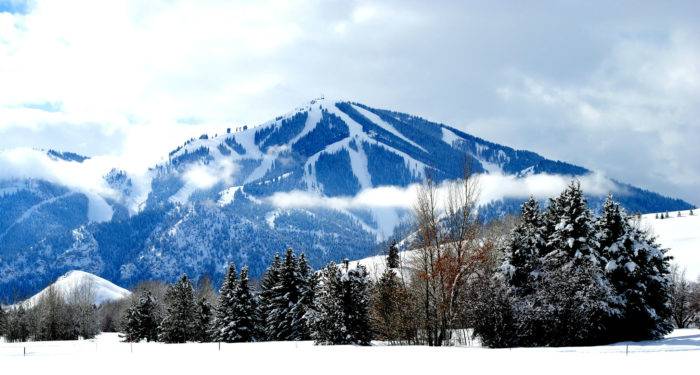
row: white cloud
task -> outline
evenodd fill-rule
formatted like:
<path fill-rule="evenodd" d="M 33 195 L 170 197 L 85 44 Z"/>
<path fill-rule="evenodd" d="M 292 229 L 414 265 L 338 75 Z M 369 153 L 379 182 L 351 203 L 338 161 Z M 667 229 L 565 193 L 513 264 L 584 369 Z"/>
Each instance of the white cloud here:
<path fill-rule="evenodd" d="M 279 208 L 307 208 L 320 207 L 340 210 L 357 209 L 379 209 L 390 208 L 411 209 L 415 202 L 418 186 L 414 184 L 404 188 L 398 187 L 381 187 L 366 189 L 351 197 L 327 197 L 311 192 L 300 191 L 284 192 L 278 192 L 267 198 L 269 203 Z M 492 201 L 507 198 L 518 198 L 525 199 L 530 196 L 538 198 L 547 198 L 559 195 L 572 180 L 568 177 L 564 176 L 541 174 L 525 176 L 521 178 L 494 173 L 478 175 L 479 195 L 479 204 L 483 205 Z M 600 195 L 617 191 L 616 185 L 602 174 L 594 173 L 579 178 L 582 188 L 587 194 Z M 446 184 L 442 184 L 437 188 L 438 202 L 444 202 L 447 195 L 448 188 Z"/>
<path fill-rule="evenodd" d="M 580 164 L 632 183 L 699 201 L 700 166 L 695 150 L 698 143 L 699 31 L 695 1 L 681 2 L 671 7 L 661 3 L 532 4 L 516 9 L 503 3 L 375 1 L 320 2 L 311 0 L 275 1 L 148 1 L 32 0 L 27 14 L 0 13 L 0 147 L 56 148 L 91 155 L 114 156 L 123 168 L 143 174 L 177 145 L 204 132 L 221 132 L 228 127 L 259 124 L 321 94 L 360 101 L 378 107 L 398 110 L 464 128 L 478 136 Z M 48 102 L 57 105 L 57 112 L 39 109 Z"/>

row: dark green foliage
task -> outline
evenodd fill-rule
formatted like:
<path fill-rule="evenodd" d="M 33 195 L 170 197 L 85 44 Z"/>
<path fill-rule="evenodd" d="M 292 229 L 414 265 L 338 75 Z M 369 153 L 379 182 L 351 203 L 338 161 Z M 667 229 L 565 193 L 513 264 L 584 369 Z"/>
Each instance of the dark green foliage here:
<path fill-rule="evenodd" d="M 393 241 L 389 247 L 388 251 L 387 260 L 387 267 L 391 269 L 395 269 L 399 268 L 400 264 L 400 260 L 399 251 L 398 245 L 396 241 Z"/>
<path fill-rule="evenodd" d="M 194 335 L 193 341 L 204 342 L 211 342 L 211 328 L 213 312 L 213 308 L 205 296 L 201 296 L 197 302 Z"/>
<path fill-rule="evenodd" d="M 317 344 L 346 344 L 369 345 L 372 338 L 372 333 L 369 312 L 370 305 L 369 296 L 369 289 L 370 285 L 366 268 L 360 264 L 356 268 L 350 269 L 346 261 L 342 269 L 332 263 L 320 272 L 319 281 L 314 302 L 314 308 L 310 315 L 311 336 Z"/>
<path fill-rule="evenodd" d="M 258 309 L 256 297 L 250 291 L 247 266 L 241 270 L 239 281 L 233 293 L 233 304 L 230 313 L 230 328 L 227 333 L 231 342 L 251 342 L 256 340 L 258 326 L 257 313 Z"/>
<path fill-rule="evenodd" d="M 194 340 L 196 335 L 196 307 L 194 299 L 194 292 L 193 287 L 187 276 L 183 275 L 178 282 L 173 285 L 169 286 L 164 298 L 165 310 L 165 315 L 159 327 L 159 340 L 168 343 L 183 343 Z"/>
<path fill-rule="evenodd" d="M 216 315 L 213 326 L 212 336 L 214 340 L 225 342 L 234 342 L 236 336 L 233 325 L 233 313 L 235 302 L 235 293 L 238 287 L 238 282 L 235 264 L 231 263 L 228 268 L 226 276 L 220 289 L 219 298 L 216 310 Z"/>
<path fill-rule="evenodd" d="M 158 341 L 158 327 L 160 319 L 156 302 L 149 291 L 143 290 L 137 299 L 134 299 L 131 305 L 127 310 L 123 319 L 122 325 L 123 329 L 123 337 L 126 342 L 137 342 L 142 340 L 153 341 Z"/>
<path fill-rule="evenodd" d="M 30 337 L 30 317 L 24 307 L 22 306 L 11 310 L 7 314 L 7 323 L 5 335 L 7 342 L 22 342 L 27 341 Z"/>

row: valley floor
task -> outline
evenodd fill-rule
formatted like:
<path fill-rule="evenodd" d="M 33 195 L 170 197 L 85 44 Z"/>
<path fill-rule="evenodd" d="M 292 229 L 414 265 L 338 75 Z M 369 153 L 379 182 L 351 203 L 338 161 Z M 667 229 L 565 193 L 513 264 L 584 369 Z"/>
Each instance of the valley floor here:
<path fill-rule="evenodd" d="M 419 346 L 378 346 L 366 347 L 342 346 L 315 346 L 310 342 L 278 342 L 234 344 L 221 344 L 220 350 L 218 343 L 172 345 L 156 343 L 121 343 L 116 333 L 103 333 L 94 340 L 57 342 L 0 343 L 0 368 L 4 373 L 113 374 L 143 374 L 147 373 L 178 374 L 234 373 L 285 374 L 390 374 L 466 373 L 609 374 L 667 374 L 697 373 L 700 356 L 700 329 L 685 329 L 675 331 L 663 340 L 590 347 L 558 348 L 489 349 L 477 347 L 453 347 L 435 348 Z"/>

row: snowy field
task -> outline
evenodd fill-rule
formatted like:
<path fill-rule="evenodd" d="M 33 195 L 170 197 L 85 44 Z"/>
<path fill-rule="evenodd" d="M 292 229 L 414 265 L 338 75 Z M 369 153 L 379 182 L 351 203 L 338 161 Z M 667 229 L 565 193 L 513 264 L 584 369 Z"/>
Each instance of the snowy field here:
<path fill-rule="evenodd" d="M 694 215 L 691 216 L 689 211 L 681 211 L 681 216 L 678 218 L 678 212 L 669 212 L 669 219 L 656 219 L 654 214 L 643 215 L 641 224 L 649 228 L 658 238 L 659 243 L 664 247 L 670 249 L 669 254 L 674 257 L 673 263 L 678 264 L 681 268 L 686 270 L 686 278 L 693 280 L 700 278 L 700 210 L 695 210 Z"/>
<path fill-rule="evenodd" d="M 221 344 L 220 350 L 217 343 L 198 344 L 122 343 L 115 333 L 100 334 L 95 340 L 59 342 L 36 342 L 16 344 L 0 343 L 0 367 L 4 373 L 113 374 L 199 374 L 217 370 L 232 374 L 240 373 L 279 374 L 391 374 L 466 373 L 474 372 L 494 374 L 507 373 L 566 374 L 668 374 L 695 373 L 700 357 L 700 329 L 686 329 L 676 331 L 663 340 L 653 342 L 623 343 L 605 346 L 572 348 L 487 349 L 476 347 L 454 347 L 434 348 L 419 346 L 379 346 L 365 347 L 343 346 L 315 346 L 310 342 L 277 342 L 248 344 Z"/>

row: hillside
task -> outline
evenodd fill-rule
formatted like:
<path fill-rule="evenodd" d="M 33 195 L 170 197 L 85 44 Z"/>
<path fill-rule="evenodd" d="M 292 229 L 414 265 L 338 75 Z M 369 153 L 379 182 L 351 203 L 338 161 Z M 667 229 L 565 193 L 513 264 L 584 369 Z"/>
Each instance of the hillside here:
<path fill-rule="evenodd" d="M 66 298 L 81 288 L 88 288 L 94 298 L 93 303 L 99 305 L 105 302 L 113 301 L 128 297 L 131 292 L 112 283 L 102 278 L 86 272 L 80 271 L 69 271 L 43 290 L 31 297 L 21 303 L 26 308 L 34 306 L 47 292 L 49 288 L 53 287 Z"/>
<path fill-rule="evenodd" d="M 609 191 L 616 191 L 623 206 L 632 212 L 674 211 L 691 208 L 691 204 L 600 176 L 583 167 L 546 158 L 530 151 L 516 150 L 416 116 L 371 107 L 353 102 L 318 99 L 254 128 L 222 129 L 221 134 L 190 139 L 149 171 L 147 184 L 115 168 L 105 170 L 91 186 L 99 189 L 77 188 L 40 178 L 0 180 L 0 300 L 31 295 L 68 270 L 79 269 L 129 287 L 145 279 L 173 280 L 184 272 L 196 279 L 203 274 L 219 280 L 227 262 L 249 265 L 252 277 L 260 276 L 275 252 L 281 252 L 288 247 L 305 252 L 314 267 L 345 258 L 358 259 L 376 252 L 377 242 L 392 236 L 410 212 L 413 186 L 429 175 L 438 182 L 462 176 L 465 165 L 484 176 L 482 219 L 487 220 L 516 211 L 528 194 L 554 195 L 571 178 L 581 179 L 595 209 Z M 49 158 L 47 167 L 79 171 L 93 160 L 66 152 L 52 151 L 38 156 Z"/>

